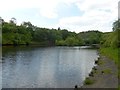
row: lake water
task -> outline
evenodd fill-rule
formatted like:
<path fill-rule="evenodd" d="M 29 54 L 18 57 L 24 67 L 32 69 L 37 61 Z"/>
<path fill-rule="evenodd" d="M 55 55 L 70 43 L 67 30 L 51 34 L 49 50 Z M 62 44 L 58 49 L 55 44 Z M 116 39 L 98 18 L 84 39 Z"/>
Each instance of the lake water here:
<path fill-rule="evenodd" d="M 25 47 L 3 47 L 3 51 L 2 55 L 3 57 L 2 70 L 2 87 L 5 88 L 74 88 L 75 85 L 81 86 L 82 85 L 85 78 L 86 77 L 87 77 L 89 72 L 91 71 L 93 66 L 94 66 L 94 60 L 97 59 L 97 50 L 93 49 L 88 49 L 84 47 L 27 47 L 23 46 Z"/>

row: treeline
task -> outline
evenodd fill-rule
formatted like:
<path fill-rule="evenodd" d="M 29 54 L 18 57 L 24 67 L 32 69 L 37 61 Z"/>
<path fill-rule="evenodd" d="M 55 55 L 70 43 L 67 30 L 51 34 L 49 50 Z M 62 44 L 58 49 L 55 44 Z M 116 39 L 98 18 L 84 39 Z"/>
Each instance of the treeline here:
<path fill-rule="evenodd" d="M 119 58 L 120 52 L 120 19 L 119 19 L 113 23 L 113 31 L 108 33 L 105 33 L 102 35 L 101 46 L 100 50 L 101 54 L 102 54 L 108 57 L 113 60 L 114 60 L 114 61 L 118 66 L 118 79 L 120 79 L 120 68 L 119 64 L 120 62 Z M 120 90 L 120 85 L 119 88 Z"/>
<path fill-rule="evenodd" d="M 5 45 L 16 45 L 25 44 L 27 45 L 32 44 L 45 45 L 49 46 L 47 45 L 52 45 L 69 46 L 73 46 L 84 45 L 99 44 L 103 33 L 96 30 L 89 31 L 85 32 L 75 33 L 76 32 L 71 32 L 65 29 L 60 29 L 60 26 L 58 29 L 54 29 L 42 28 L 32 25 L 31 22 L 24 22 L 20 25 L 17 25 L 17 20 L 14 18 L 10 18 L 12 19 L 8 22 L 5 22 L 4 19 L 0 18 L 2 19 L 0 19 L 2 23 L 2 44 Z"/>
<path fill-rule="evenodd" d="M 105 33 L 102 35 L 101 46 L 100 50 L 101 54 L 105 55 L 112 59 L 112 61 L 113 59 L 116 64 L 120 63 L 119 62 L 119 60 L 118 60 L 120 52 L 119 53 L 120 49 L 120 35 L 119 37 L 120 33 L 120 19 L 116 21 L 113 23 L 113 31 L 108 33 Z M 120 76 L 120 70 L 119 72 L 119 78 Z"/>
<path fill-rule="evenodd" d="M 1 18 L 2 24 L 2 44 L 5 45 L 14 45 L 25 44 L 29 44 L 31 42 L 32 38 L 33 29 L 32 28 L 32 24 L 29 22 L 25 23 L 27 22 L 25 22 L 19 26 L 17 25 L 16 24 L 16 20 L 17 19 L 13 18 L 9 21 L 11 22 L 6 22 L 2 19 Z"/>
<path fill-rule="evenodd" d="M 120 35 L 119 37 L 120 33 L 120 19 L 116 21 L 113 23 L 113 31 L 108 33 L 103 33 L 101 41 L 101 45 L 104 47 L 118 48 L 120 47 Z"/>

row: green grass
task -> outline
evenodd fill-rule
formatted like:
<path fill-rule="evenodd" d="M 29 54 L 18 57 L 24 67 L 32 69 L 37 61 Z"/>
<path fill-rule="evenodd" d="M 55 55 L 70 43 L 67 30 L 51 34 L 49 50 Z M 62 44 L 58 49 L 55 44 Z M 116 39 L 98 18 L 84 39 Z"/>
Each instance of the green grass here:
<path fill-rule="evenodd" d="M 99 60 L 98 61 L 98 65 L 103 65 L 105 63 L 103 61 Z"/>
<path fill-rule="evenodd" d="M 94 83 L 94 81 L 87 77 L 84 82 L 85 85 L 90 85 Z"/>
<path fill-rule="evenodd" d="M 119 65 L 118 66 L 118 78 L 120 78 L 120 60 L 118 60 L 118 58 L 120 54 L 120 48 L 113 48 L 109 47 L 105 48 L 101 47 L 103 48 L 100 48 L 100 52 L 101 54 L 106 56 L 113 60 L 114 60 L 115 64 Z"/>
<path fill-rule="evenodd" d="M 119 85 L 117 90 L 120 90 L 120 85 Z"/>
<path fill-rule="evenodd" d="M 111 74 L 112 73 L 110 69 L 106 69 L 101 71 L 106 74 Z"/>
<path fill-rule="evenodd" d="M 100 51 L 101 54 L 107 56 L 111 59 L 114 60 L 115 63 L 118 64 L 118 50 L 120 50 L 120 47 L 119 49 L 117 48 L 113 48 L 109 47 L 107 48 L 101 48 Z"/>

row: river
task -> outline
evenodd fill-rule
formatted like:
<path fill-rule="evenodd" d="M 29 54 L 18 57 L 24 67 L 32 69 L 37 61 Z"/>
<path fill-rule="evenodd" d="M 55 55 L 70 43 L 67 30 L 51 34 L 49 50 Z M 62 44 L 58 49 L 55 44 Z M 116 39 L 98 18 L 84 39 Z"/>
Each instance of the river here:
<path fill-rule="evenodd" d="M 81 46 L 83 47 L 38 47 L 28 46 L 30 47 L 25 46 L 17 47 L 7 46 L 2 48 L 3 52 L 2 50 L 2 87 L 5 88 L 74 88 L 75 84 L 76 85 L 80 86 L 83 85 L 83 82 L 90 72 L 91 71 L 94 64 L 95 59 L 97 59 L 97 50 L 88 48 Z"/>

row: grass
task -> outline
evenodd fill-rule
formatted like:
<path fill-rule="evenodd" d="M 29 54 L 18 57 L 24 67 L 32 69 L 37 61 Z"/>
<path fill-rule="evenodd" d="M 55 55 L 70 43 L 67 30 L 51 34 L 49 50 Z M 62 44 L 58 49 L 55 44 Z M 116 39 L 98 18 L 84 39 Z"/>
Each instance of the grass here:
<path fill-rule="evenodd" d="M 110 69 L 106 69 L 101 71 L 106 74 L 111 74 L 112 73 Z"/>
<path fill-rule="evenodd" d="M 103 65 L 105 63 L 103 61 L 99 60 L 98 60 L 97 64 L 99 65 Z"/>
<path fill-rule="evenodd" d="M 87 77 L 84 82 L 85 85 L 90 85 L 94 83 L 94 81 Z"/>
<path fill-rule="evenodd" d="M 93 70 L 93 74 L 98 74 L 98 71 L 94 69 Z"/>
<path fill-rule="evenodd" d="M 101 54 L 107 56 L 111 59 L 114 60 L 115 64 L 118 64 L 118 52 L 120 49 L 119 47 L 119 49 L 117 48 L 113 48 L 109 47 L 107 48 L 101 48 L 100 51 Z"/>
<path fill-rule="evenodd" d="M 113 60 L 114 60 L 115 64 L 119 65 L 118 66 L 118 78 L 120 78 L 120 60 L 118 60 L 118 59 L 120 55 L 120 48 L 113 48 L 109 47 L 105 48 L 101 47 L 103 48 L 100 48 L 100 52 L 101 54 L 106 56 Z"/>
<path fill-rule="evenodd" d="M 120 85 L 119 85 L 117 90 L 120 90 Z"/>

